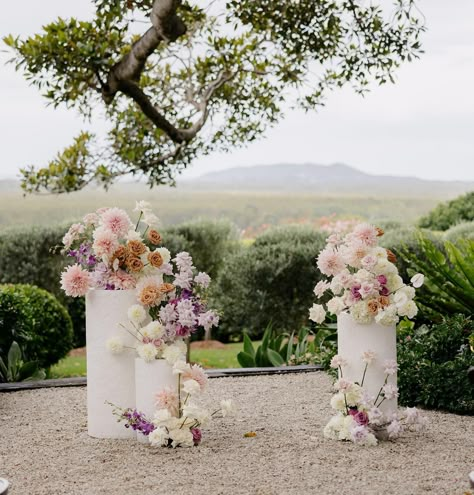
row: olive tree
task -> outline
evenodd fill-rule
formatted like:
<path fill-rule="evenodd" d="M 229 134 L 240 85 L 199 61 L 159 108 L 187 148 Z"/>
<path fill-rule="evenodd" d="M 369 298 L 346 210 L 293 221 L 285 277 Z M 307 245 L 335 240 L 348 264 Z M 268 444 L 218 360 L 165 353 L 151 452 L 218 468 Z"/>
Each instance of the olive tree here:
<path fill-rule="evenodd" d="M 77 111 L 87 119 L 101 110 L 110 126 L 105 137 L 82 132 L 45 167 L 28 166 L 22 169 L 24 190 L 28 192 L 68 192 L 81 189 L 91 182 L 100 182 L 106 187 L 118 177 L 131 174 L 144 176 L 150 185 L 173 184 L 177 175 L 197 157 L 216 151 L 226 151 L 253 141 L 281 119 L 285 110 L 297 107 L 310 110 L 324 104 L 326 93 L 347 84 L 363 94 L 371 85 L 393 81 L 394 72 L 401 63 L 419 56 L 422 50 L 419 38 L 424 26 L 413 0 L 396 0 L 389 10 L 385 5 L 354 0 L 216 0 L 208 2 L 187 0 L 92 0 L 95 7 L 93 20 L 59 19 L 43 27 L 41 32 L 25 39 L 9 35 L 3 39 L 13 53 L 11 61 L 53 106 L 64 105 Z"/>

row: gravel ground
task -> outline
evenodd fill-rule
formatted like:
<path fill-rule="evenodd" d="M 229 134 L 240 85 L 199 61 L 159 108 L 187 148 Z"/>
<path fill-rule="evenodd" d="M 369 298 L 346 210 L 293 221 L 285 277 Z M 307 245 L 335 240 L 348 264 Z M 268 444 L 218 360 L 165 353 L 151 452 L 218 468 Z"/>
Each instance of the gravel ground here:
<path fill-rule="evenodd" d="M 11 481 L 11 495 L 74 494 L 154 495 L 161 494 L 189 495 L 214 494 L 290 495 L 354 493 L 364 495 L 417 494 L 462 495 L 468 490 L 467 475 L 474 467 L 474 418 L 433 412 L 426 413 L 430 420 L 428 430 L 420 434 L 409 433 L 395 443 L 389 442 L 371 448 L 327 440 L 322 437 L 322 429 L 330 416 L 331 379 L 322 372 L 309 374 L 213 379 L 205 399 L 210 405 L 222 398 L 232 398 L 240 405 L 237 417 L 214 420 L 204 432 L 202 447 L 188 449 L 154 449 L 134 441 L 100 440 L 89 438 L 86 431 L 86 388 L 45 389 L 0 394 L 0 475 Z M 256 431 L 257 437 L 245 438 L 244 432 Z"/>

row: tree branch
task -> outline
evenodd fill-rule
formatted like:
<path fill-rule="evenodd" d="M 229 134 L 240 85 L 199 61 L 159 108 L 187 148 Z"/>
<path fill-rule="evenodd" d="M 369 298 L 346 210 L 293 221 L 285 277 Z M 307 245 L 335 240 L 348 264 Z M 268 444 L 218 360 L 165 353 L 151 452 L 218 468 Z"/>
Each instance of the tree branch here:
<path fill-rule="evenodd" d="M 102 94 L 104 100 L 108 105 L 112 102 L 116 94 L 120 89 L 121 83 L 126 82 L 138 81 L 143 70 L 147 59 L 154 51 L 162 41 L 174 41 L 186 32 L 186 27 L 182 20 L 177 16 L 176 11 L 182 0 L 154 0 L 150 18 L 153 26 L 147 30 L 143 36 L 132 45 L 130 52 L 125 55 L 118 63 L 113 66 L 108 75 L 107 82 L 103 87 Z"/>

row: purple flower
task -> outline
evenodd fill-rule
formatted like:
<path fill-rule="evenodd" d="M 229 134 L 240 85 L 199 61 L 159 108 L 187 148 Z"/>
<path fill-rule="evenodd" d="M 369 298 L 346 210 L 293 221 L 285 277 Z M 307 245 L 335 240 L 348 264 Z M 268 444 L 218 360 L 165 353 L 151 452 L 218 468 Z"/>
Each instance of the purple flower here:
<path fill-rule="evenodd" d="M 357 411 L 357 412 L 353 417 L 357 424 L 365 426 L 366 425 L 369 423 L 369 419 L 367 413 L 363 411 Z"/>
<path fill-rule="evenodd" d="M 354 299 L 358 300 L 362 297 L 359 291 L 359 290 L 361 287 L 360 283 L 356 285 L 354 285 L 351 289 L 351 293 Z"/>
<path fill-rule="evenodd" d="M 387 283 L 387 279 L 385 275 L 378 275 L 377 278 L 378 282 L 382 285 L 386 285 Z"/>
<path fill-rule="evenodd" d="M 191 428 L 191 433 L 193 434 L 193 438 L 194 446 L 196 446 L 200 444 L 202 437 L 202 433 L 200 429 L 198 428 Z"/>
<path fill-rule="evenodd" d="M 387 287 L 383 286 L 379 291 L 379 294 L 383 296 L 388 296 L 390 293 L 389 289 Z"/>

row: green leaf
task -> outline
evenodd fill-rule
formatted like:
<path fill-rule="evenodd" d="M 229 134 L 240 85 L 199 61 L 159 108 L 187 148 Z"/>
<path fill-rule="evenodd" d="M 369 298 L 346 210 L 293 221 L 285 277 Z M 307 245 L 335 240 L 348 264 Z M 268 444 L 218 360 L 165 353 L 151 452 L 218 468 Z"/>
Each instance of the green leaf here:
<path fill-rule="evenodd" d="M 269 360 L 273 366 L 281 366 L 286 363 L 285 362 L 283 358 L 281 357 L 279 353 L 271 349 L 267 349 L 267 355 Z"/>
<path fill-rule="evenodd" d="M 255 357 L 255 350 L 252 343 L 250 338 L 249 337 L 246 333 L 244 333 L 243 338 L 243 348 L 245 353 L 249 355 L 253 358 Z"/>
<path fill-rule="evenodd" d="M 256 367 L 256 362 L 253 356 L 247 353 L 242 351 L 237 354 L 237 359 L 242 368 L 251 368 Z"/>

